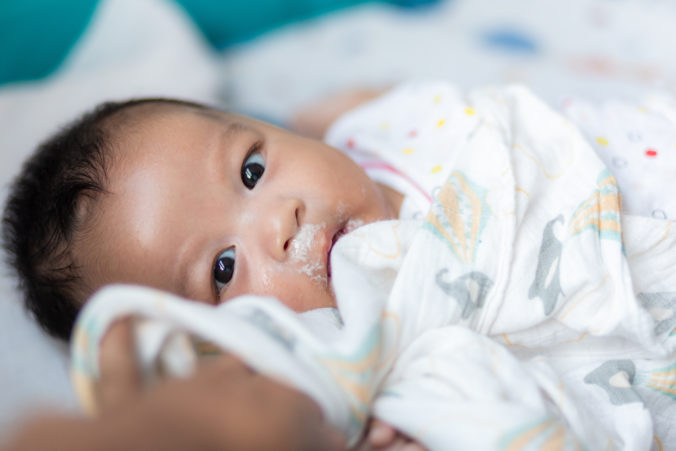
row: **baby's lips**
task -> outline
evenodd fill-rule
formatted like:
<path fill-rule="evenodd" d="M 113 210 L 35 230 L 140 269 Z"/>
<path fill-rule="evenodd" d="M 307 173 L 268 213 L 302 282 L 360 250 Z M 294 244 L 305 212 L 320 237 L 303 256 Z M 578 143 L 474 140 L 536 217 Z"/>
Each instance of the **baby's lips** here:
<path fill-rule="evenodd" d="M 327 276 L 330 277 L 331 275 L 331 265 L 330 260 L 331 254 L 333 247 L 340 237 L 341 237 L 347 233 L 347 223 L 342 223 L 333 231 L 327 235 L 326 244 L 327 242 L 327 250 L 325 254 L 327 255 L 326 265 L 327 271 Z"/>

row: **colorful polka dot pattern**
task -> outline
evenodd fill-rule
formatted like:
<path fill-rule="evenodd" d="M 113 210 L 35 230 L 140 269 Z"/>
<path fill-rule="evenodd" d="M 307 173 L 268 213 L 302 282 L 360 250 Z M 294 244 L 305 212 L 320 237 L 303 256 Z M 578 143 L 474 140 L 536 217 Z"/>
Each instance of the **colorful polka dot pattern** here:
<path fill-rule="evenodd" d="M 580 99 L 567 98 L 562 104 L 562 110 L 581 130 L 587 137 L 599 155 L 616 177 L 622 191 L 623 209 L 632 214 L 676 221 L 676 202 L 671 194 L 676 169 L 676 125 L 673 121 L 676 116 L 676 103 L 671 99 L 656 98 L 643 105 L 638 106 L 620 102 L 609 102 L 599 105 Z"/>
<path fill-rule="evenodd" d="M 676 125 L 672 122 L 676 116 L 676 101 L 669 106 L 666 100 L 656 105 L 654 101 L 633 105 L 619 102 L 597 105 L 575 98 L 566 98 L 561 103 L 561 110 L 573 124 L 579 128 L 618 181 L 622 195 L 622 207 L 627 213 L 663 219 L 676 220 L 676 197 L 670 195 L 676 168 Z M 403 115 L 408 121 L 402 122 L 402 115 L 386 109 L 380 109 L 377 117 L 372 118 L 371 130 L 376 129 L 382 139 L 396 144 L 391 147 L 397 156 L 393 156 L 392 165 L 406 171 L 410 169 L 421 174 L 427 174 L 435 180 L 435 187 L 441 183 L 436 179 L 452 168 L 452 164 L 446 164 L 440 151 L 438 160 L 418 152 L 419 146 L 428 146 L 435 137 L 451 136 L 468 123 L 479 120 L 480 112 L 477 105 L 463 104 L 454 93 L 441 90 L 437 92 L 427 91 L 417 107 L 420 113 Z M 345 138 L 344 148 L 358 151 L 365 145 L 359 133 Z M 452 102 L 453 108 L 447 108 Z"/>
<path fill-rule="evenodd" d="M 348 149 L 356 149 L 359 145 L 355 136 L 350 136 L 345 143 L 345 147 Z M 441 129 L 448 125 L 446 117 L 437 118 L 433 128 Z M 430 167 L 428 172 L 431 174 L 437 174 L 442 173 L 444 168 L 443 165 L 435 164 Z M 379 123 L 379 131 L 386 132 L 390 131 L 391 127 L 390 121 L 384 120 Z M 469 117 L 477 115 L 477 111 L 473 108 L 469 106 L 463 109 L 463 114 Z M 441 105 L 443 98 L 443 94 L 435 94 L 432 98 L 432 105 Z M 407 137 L 412 140 L 413 140 L 419 136 L 418 128 L 408 130 Z M 414 147 L 406 147 L 400 151 L 402 155 L 414 155 L 416 152 Z M 425 128 L 425 124 L 421 124 L 423 129 Z"/>

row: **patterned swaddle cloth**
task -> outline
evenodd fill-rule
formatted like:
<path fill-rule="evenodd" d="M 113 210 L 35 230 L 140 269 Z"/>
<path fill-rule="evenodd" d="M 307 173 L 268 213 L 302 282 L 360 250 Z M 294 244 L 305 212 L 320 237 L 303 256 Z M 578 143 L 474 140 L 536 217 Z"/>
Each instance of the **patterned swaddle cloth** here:
<path fill-rule="evenodd" d="M 364 226 L 339 239 L 332 253 L 332 278 L 340 315 L 330 309 L 296 314 L 274 299 L 244 295 L 217 307 L 188 302 L 171 295 L 142 287 L 114 286 L 103 289 L 89 301 L 78 320 L 72 342 L 72 366 L 76 390 L 85 405 L 93 407 L 99 343 L 110 323 L 121 316 L 135 315 L 139 361 L 151 381 L 160 367 L 172 375 L 187 375 L 198 361 L 200 341 L 238 354 L 254 368 L 295 387 L 316 400 L 329 420 L 356 443 L 369 416 L 379 417 L 431 449 L 660 449 L 676 442 L 676 312 L 676 236 L 669 221 L 622 216 L 620 194 L 614 178 L 574 126 L 550 110 L 522 87 L 477 90 L 457 100 L 458 110 L 472 109 L 476 124 L 457 140 L 457 145 L 428 214 L 422 219 L 380 222 Z"/>

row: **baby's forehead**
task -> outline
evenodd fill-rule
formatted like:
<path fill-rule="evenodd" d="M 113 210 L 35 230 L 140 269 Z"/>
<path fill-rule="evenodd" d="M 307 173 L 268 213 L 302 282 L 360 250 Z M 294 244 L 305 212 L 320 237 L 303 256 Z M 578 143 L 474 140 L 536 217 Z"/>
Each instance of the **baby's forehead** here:
<path fill-rule="evenodd" d="M 119 112 L 111 118 L 109 123 L 107 124 L 109 129 L 118 130 L 123 132 L 127 129 L 149 124 L 161 119 L 184 116 L 192 116 L 220 123 L 232 121 L 234 116 L 230 113 L 204 105 L 190 103 L 177 100 L 160 100 L 132 106 Z"/>
<path fill-rule="evenodd" d="M 226 129 L 231 132 L 240 131 L 246 128 L 235 114 L 207 107 L 196 107 L 189 105 L 162 103 L 150 103 L 132 107 L 108 119 L 104 125 L 109 156 L 115 161 L 146 146 L 164 142 L 170 137 L 193 135 L 209 130 Z"/>
<path fill-rule="evenodd" d="M 235 114 L 212 108 L 168 103 L 151 103 L 137 106 L 124 112 L 107 124 L 109 147 L 107 154 L 111 157 L 109 168 L 112 176 L 120 171 L 125 172 L 135 167 L 141 162 L 147 164 L 149 159 L 156 158 L 156 165 L 165 162 L 164 155 L 174 152 L 193 154 L 203 147 L 212 147 L 214 139 L 220 139 L 221 145 L 227 148 L 227 143 L 237 141 L 241 133 L 250 132 L 260 136 L 257 126 L 244 118 Z"/>

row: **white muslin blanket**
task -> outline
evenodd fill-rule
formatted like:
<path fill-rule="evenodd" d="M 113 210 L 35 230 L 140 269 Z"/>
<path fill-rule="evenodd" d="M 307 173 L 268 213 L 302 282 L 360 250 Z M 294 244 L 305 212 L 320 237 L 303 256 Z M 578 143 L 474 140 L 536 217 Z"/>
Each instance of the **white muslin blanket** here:
<path fill-rule="evenodd" d="M 676 234 L 670 221 L 622 215 L 620 194 L 614 178 L 576 128 L 521 87 L 476 90 L 464 97 L 459 108 L 470 108 L 478 123 L 462 140 L 429 212 L 423 219 L 391 221 L 366 225 L 339 239 L 332 253 L 333 282 L 339 313 L 326 309 L 298 315 L 274 299 L 245 296 L 216 307 L 183 301 L 171 295 L 142 287 L 114 286 L 102 290 L 89 301 L 78 320 L 72 342 L 72 368 L 77 391 L 85 405 L 94 404 L 93 387 L 98 377 L 97 350 L 102 335 L 116 317 L 135 315 L 139 359 L 152 380 L 159 366 L 174 374 L 187 374 L 200 358 L 194 343 L 201 340 L 238 354 L 254 368 L 298 388 L 316 400 L 328 419 L 356 443 L 369 416 L 381 418 L 431 449 L 591 449 L 676 449 Z"/>

